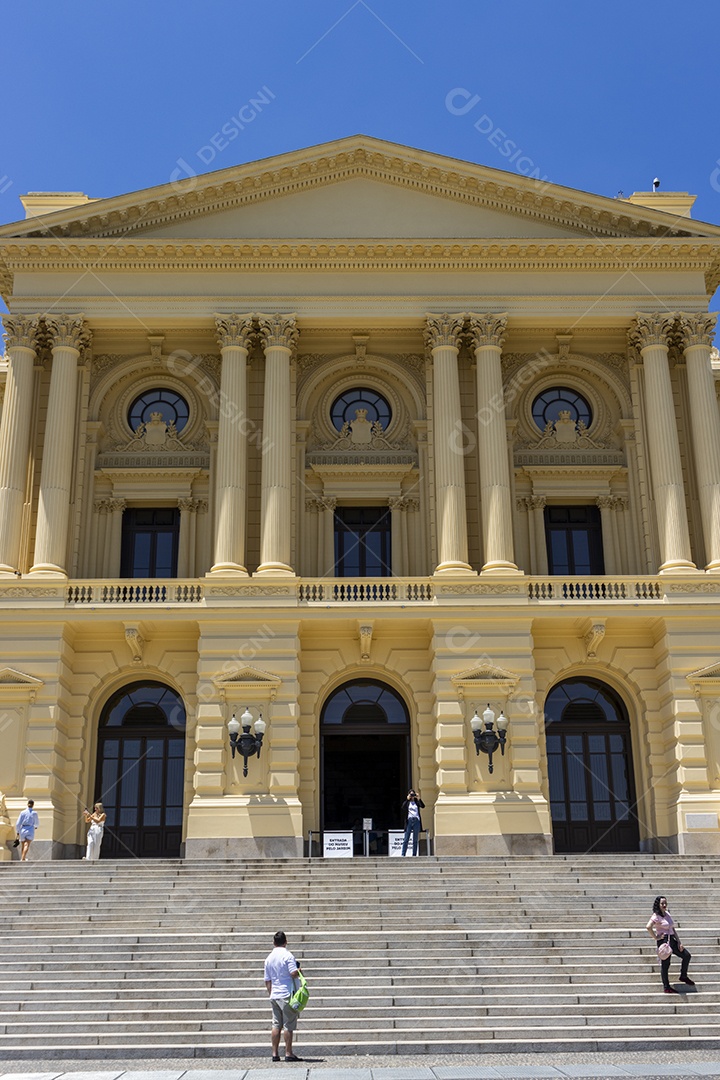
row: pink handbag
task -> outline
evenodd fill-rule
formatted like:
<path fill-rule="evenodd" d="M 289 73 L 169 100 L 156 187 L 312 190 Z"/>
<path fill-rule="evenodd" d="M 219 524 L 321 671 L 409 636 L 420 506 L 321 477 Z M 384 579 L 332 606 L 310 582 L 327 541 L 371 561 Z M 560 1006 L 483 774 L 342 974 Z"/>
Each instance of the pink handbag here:
<path fill-rule="evenodd" d="M 663 961 L 669 958 L 672 954 L 672 950 L 671 946 L 668 941 L 658 945 L 657 952 L 659 960 Z"/>

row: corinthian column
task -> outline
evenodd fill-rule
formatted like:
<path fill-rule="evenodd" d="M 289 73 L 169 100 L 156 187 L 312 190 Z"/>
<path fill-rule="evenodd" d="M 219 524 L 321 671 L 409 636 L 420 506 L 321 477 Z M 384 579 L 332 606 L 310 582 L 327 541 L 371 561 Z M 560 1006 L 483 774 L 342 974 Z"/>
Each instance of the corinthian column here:
<path fill-rule="evenodd" d="M 222 357 L 221 398 L 216 465 L 215 536 L 214 560 L 210 573 L 248 576 L 245 566 L 246 522 L 247 429 L 247 357 L 252 338 L 252 314 L 241 315 L 215 316 L 217 335 Z"/>
<path fill-rule="evenodd" d="M 470 331 L 476 359 L 478 443 L 484 562 L 482 572 L 517 572 L 514 556 L 511 491 L 507 446 L 506 420 L 501 367 L 501 353 L 508 315 L 470 315 Z"/>
<path fill-rule="evenodd" d="M 4 402 L 0 424 L 0 577 L 14 576 L 19 569 L 20 537 L 28 467 L 29 443 L 33 396 L 33 374 L 39 317 L 4 316 L 8 364 Z"/>
<path fill-rule="evenodd" d="M 438 563 L 434 573 L 472 573 L 468 558 L 467 523 L 463 456 L 457 446 L 457 434 L 461 419 L 461 409 L 457 361 L 464 315 L 428 314 L 425 335 L 425 339 L 433 358 L 433 413 L 435 481 L 436 491 L 436 523 Z"/>
<path fill-rule="evenodd" d="M 46 320 L 52 347 L 52 368 L 42 460 L 34 560 L 30 573 L 55 576 L 66 576 L 65 562 L 67 552 L 74 437 L 76 422 L 77 371 L 81 352 L 90 342 L 90 333 L 83 316 L 63 315 Z"/>
<path fill-rule="evenodd" d="M 696 569 L 692 561 L 678 436 L 668 358 L 668 334 L 674 322 L 674 315 L 650 314 L 638 313 L 629 333 L 629 340 L 641 353 L 643 364 L 647 397 L 647 425 L 653 488 L 655 499 L 661 559 L 660 573 Z"/>
<path fill-rule="evenodd" d="M 290 363 L 298 337 L 295 315 L 262 315 L 258 316 L 265 357 L 265 382 L 264 386 L 260 564 L 256 574 L 294 575 L 290 564 L 291 544 L 291 456 L 292 452 L 291 437 L 292 427 Z"/>
<path fill-rule="evenodd" d="M 680 340 L 686 360 L 690 409 L 690 429 L 692 436 L 706 558 L 706 570 L 720 571 L 720 426 L 718 419 L 714 379 L 710 357 L 717 314 L 707 313 L 679 315 Z"/>

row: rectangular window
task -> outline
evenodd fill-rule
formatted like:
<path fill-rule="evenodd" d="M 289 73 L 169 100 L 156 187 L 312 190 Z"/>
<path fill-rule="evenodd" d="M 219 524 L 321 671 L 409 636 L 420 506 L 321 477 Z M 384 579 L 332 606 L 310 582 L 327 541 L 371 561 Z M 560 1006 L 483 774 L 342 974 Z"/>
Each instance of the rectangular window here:
<path fill-rule="evenodd" d="M 339 577 L 382 577 L 391 576 L 391 516 L 389 508 L 385 507 L 337 507 L 334 517 L 335 547 L 335 574 Z"/>
<path fill-rule="evenodd" d="M 171 578 L 177 576 L 178 549 L 180 512 L 178 508 L 129 508 L 123 515 L 121 571 L 121 576 L 127 578 Z"/>
<path fill-rule="evenodd" d="M 555 575 L 604 575 L 604 562 L 600 511 L 598 507 L 590 505 L 551 506 L 545 507 L 545 523 L 549 573 Z"/>

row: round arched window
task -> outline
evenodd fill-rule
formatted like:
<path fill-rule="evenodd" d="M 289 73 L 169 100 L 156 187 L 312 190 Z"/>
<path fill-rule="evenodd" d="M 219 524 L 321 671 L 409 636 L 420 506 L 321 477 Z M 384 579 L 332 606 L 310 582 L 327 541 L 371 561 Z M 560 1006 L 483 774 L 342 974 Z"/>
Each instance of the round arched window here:
<path fill-rule="evenodd" d="M 367 414 L 366 419 L 372 423 L 379 421 L 384 431 L 388 428 L 392 415 L 390 405 L 384 397 L 376 391 L 368 388 L 357 387 L 346 391 L 335 399 L 331 408 L 331 420 L 335 428 L 340 431 L 344 424 L 354 421 L 358 410 L 365 410 Z"/>
<path fill-rule="evenodd" d="M 572 420 L 576 423 L 582 423 L 586 427 L 590 427 L 592 420 L 592 412 L 587 401 L 576 391 L 566 387 L 552 387 L 537 396 L 533 403 L 532 410 L 533 419 L 538 427 L 544 431 L 549 423 L 555 423 L 559 418 L 561 412 L 568 411 Z"/>
<path fill-rule="evenodd" d="M 333 692 L 324 704 L 321 716 L 321 725 L 406 725 L 409 724 L 407 708 L 403 700 L 395 690 L 382 682 L 368 679 L 358 679 L 344 685 Z"/>
<path fill-rule="evenodd" d="M 174 424 L 178 433 L 186 426 L 189 416 L 189 408 L 187 403 L 181 395 L 171 389 L 155 388 L 144 392 L 134 400 L 129 410 L 128 418 L 131 429 L 135 432 L 141 424 L 150 421 L 152 413 L 160 413 L 166 424 Z"/>

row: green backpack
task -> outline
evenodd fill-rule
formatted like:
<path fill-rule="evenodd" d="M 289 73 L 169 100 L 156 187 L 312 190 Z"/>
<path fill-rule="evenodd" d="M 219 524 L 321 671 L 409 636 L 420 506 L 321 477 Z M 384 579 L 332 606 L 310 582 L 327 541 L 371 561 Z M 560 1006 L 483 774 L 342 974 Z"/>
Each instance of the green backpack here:
<path fill-rule="evenodd" d="M 302 1011 L 308 1002 L 310 992 L 307 981 L 298 968 L 296 979 L 299 985 L 289 1000 L 288 1005 L 294 1010 L 298 1012 Z"/>

